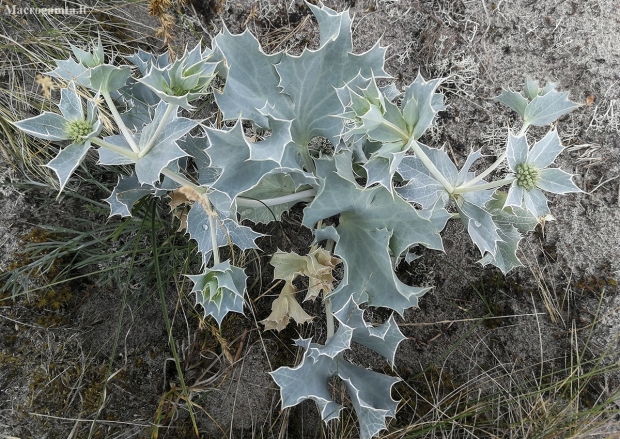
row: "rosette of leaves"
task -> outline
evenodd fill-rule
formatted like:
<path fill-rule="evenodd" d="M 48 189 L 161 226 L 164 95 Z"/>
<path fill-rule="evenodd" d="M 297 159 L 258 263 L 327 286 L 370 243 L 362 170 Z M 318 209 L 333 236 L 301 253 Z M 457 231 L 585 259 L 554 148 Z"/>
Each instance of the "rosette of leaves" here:
<path fill-rule="evenodd" d="M 183 56 L 171 64 L 161 68 L 156 64 L 151 62 L 145 75 L 137 80 L 150 88 L 162 101 L 189 110 L 193 110 L 191 102 L 205 95 L 209 85 L 215 76 L 215 70 L 218 64 L 217 62 L 209 62 L 211 51 L 207 49 L 203 51 L 199 42 L 191 51 L 186 50 Z"/>
<path fill-rule="evenodd" d="M 247 277 L 242 269 L 230 265 L 229 260 L 213 266 L 200 275 L 188 275 L 194 284 L 192 291 L 196 294 L 196 303 L 202 306 L 204 310 L 204 316 L 213 316 L 220 326 L 224 317 L 230 312 L 235 312 L 243 314 L 243 306 L 246 281 Z"/>
<path fill-rule="evenodd" d="M 392 191 L 393 185 L 392 180 L 399 165 L 416 140 L 420 138 L 432 124 L 437 113 L 445 108 L 443 102 L 444 95 L 436 92 L 443 79 L 426 81 L 418 74 L 413 83 L 406 87 L 400 107 L 389 100 L 395 95 L 388 89 L 381 90 L 376 84 L 374 77 L 367 79 L 360 75 L 336 91 L 345 110 L 341 115 L 347 122 L 347 129 L 343 135 L 343 139 L 366 139 L 363 163 L 367 176 L 367 187 L 377 183 Z M 388 91 L 388 98 L 383 94 Z"/>
<path fill-rule="evenodd" d="M 73 81 L 82 86 L 103 94 L 109 93 L 118 90 L 124 86 L 131 73 L 129 66 L 115 66 L 105 62 L 103 46 L 99 37 L 97 46 L 93 47 L 92 52 L 88 52 L 71 45 L 71 49 L 76 59 L 56 60 L 56 69 L 46 74 L 69 81 Z"/>
<path fill-rule="evenodd" d="M 61 99 L 58 105 L 61 114 L 46 112 L 32 118 L 16 122 L 14 126 L 35 137 L 52 141 L 71 141 L 69 145 L 59 151 L 58 155 L 46 165 L 58 175 L 61 191 L 63 190 L 69 178 L 83 160 L 91 146 L 91 140 L 100 134 L 102 127 L 101 121 L 99 120 L 97 107 L 93 100 L 87 100 L 86 113 L 83 107 L 81 98 L 75 89 L 74 84 L 70 83 L 68 88 L 61 89 Z"/>

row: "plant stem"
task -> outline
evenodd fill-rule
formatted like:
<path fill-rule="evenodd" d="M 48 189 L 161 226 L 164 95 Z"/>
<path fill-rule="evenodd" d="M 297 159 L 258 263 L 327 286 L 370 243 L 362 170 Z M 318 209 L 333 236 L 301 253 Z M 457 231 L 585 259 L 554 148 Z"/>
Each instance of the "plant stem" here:
<path fill-rule="evenodd" d="M 103 96 L 114 119 L 121 132 L 127 141 L 133 151 L 137 154 L 140 152 L 138 147 L 135 142 L 133 136 L 125 125 L 109 93 L 110 92 L 102 92 L 102 96 Z"/>
<path fill-rule="evenodd" d="M 410 142 L 412 140 L 408 134 L 403 131 L 397 126 L 390 122 L 384 119 L 382 123 L 382 125 L 383 125 L 391 129 L 397 134 L 401 137 L 402 140 L 406 143 Z"/>
<path fill-rule="evenodd" d="M 258 207 L 273 206 L 290 202 L 296 201 L 300 201 L 310 199 L 316 195 L 316 189 L 309 189 L 284 196 L 268 199 L 258 200 L 240 197 L 237 198 L 237 205 L 247 207 Z"/>
<path fill-rule="evenodd" d="M 325 306 L 326 318 L 327 332 L 326 339 L 326 343 L 332 338 L 335 332 L 334 318 L 333 313 L 331 301 L 328 297 L 324 299 Z M 324 248 L 331 253 L 333 250 L 335 243 L 332 239 L 328 239 Z"/>
<path fill-rule="evenodd" d="M 195 184 L 186 179 L 185 177 L 165 167 L 161 172 L 164 175 L 168 177 L 172 180 L 184 186 L 188 186 L 201 196 L 207 209 L 206 209 L 209 220 L 209 228 L 212 244 L 212 249 L 214 262 L 214 266 L 220 263 L 219 248 L 217 242 L 216 223 L 215 218 L 217 215 L 208 197 L 207 189 L 201 186 Z"/>
<path fill-rule="evenodd" d="M 91 143 L 104 148 L 112 151 L 118 154 L 126 157 L 136 161 L 138 160 L 138 154 L 127 150 L 115 145 L 109 143 L 99 138 L 90 138 Z"/>
<path fill-rule="evenodd" d="M 506 151 L 504 151 L 490 167 L 477 176 L 461 185 L 457 190 L 457 192 L 459 188 L 464 188 L 472 186 L 483 179 L 496 169 L 506 158 Z M 517 135 L 517 137 L 524 135 L 529 127 L 529 124 L 524 124 L 521 129 Z"/>
<path fill-rule="evenodd" d="M 165 126 L 170 116 L 178 107 L 178 106 L 168 103 L 167 108 L 162 118 L 153 135 L 147 144 L 142 150 L 138 152 L 138 158 L 141 158 L 148 154 L 155 144 L 157 138 L 161 133 Z"/>
<path fill-rule="evenodd" d="M 448 182 L 441 172 L 437 168 L 420 147 L 417 142 L 417 141 L 411 138 L 407 145 L 412 148 L 416 155 L 422 162 L 435 179 L 441 183 L 448 193 L 453 194 L 455 189 L 450 182 Z M 405 150 L 409 148 L 406 147 Z"/>
<path fill-rule="evenodd" d="M 461 186 L 456 188 L 453 193 L 456 194 L 460 194 L 469 192 L 473 192 L 481 190 L 491 189 L 503 186 L 511 183 L 516 180 L 516 176 L 494 181 L 487 183 L 474 186 Z"/>
<path fill-rule="evenodd" d="M 327 328 L 326 343 L 332 338 L 335 332 L 334 318 L 333 313 L 331 301 L 329 298 L 324 300 L 325 305 L 325 309 L 326 317 Z"/>
<path fill-rule="evenodd" d="M 503 152 L 492 165 L 480 174 L 457 188 L 456 189 L 457 192 L 461 188 L 466 188 L 470 187 L 476 183 L 480 181 L 496 169 L 506 158 L 506 152 Z"/>

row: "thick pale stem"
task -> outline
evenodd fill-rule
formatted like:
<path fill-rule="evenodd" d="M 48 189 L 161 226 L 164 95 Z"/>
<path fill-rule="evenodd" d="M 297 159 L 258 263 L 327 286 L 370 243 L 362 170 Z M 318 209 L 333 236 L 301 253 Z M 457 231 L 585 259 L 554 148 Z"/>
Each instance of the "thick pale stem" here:
<path fill-rule="evenodd" d="M 278 197 L 269 199 L 257 200 L 240 197 L 237 198 L 237 205 L 247 207 L 258 207 L 273 206 L 287 203 L 295 201 L 309 200 L 316 195 L 316 189 L 309 189 L 281 197 Z"/>
<path fill-rule="evenodd" d="M 120 155 L 122 155 L 133 160 L 138 160 L 138 155 L 135 153 L 109 143 L 99 138 L 90 138 L 91 143 L 104 148 L 112 151 Z"/>
<path fill-rule="evenodd" d="M 324 300 L 325 305 L 326 319 L 327 327 L 326 344 L 332 338 L 335 332 L 335 328 L 334 319 L 331 301 L 329 298 Z"/>
<path fill-rule="evenodd" d="M 480 174 L 457 188 L 456 187 L 456 191 L 463 188 L 467 188 L 472 186 L 483 179 L 496 169 L 506 158 L 506 152 L 503 152 L 498 158 L 492 165 Z"/>
<path fill-rule="evenodd" d="M 191 182 L 181 175 L 167 168 L 163 168 L 161 173 L 176 182 L 184 186 L 189 186 L 203 198 L 205 204 L 208 208 L 209 227 L 213 253 L 214 265 L 220 264 L 219 248 L 217 242 L 217 237 L 216 228 L 217 226 L 215 218 L 216 214 L 209 199 L 206 188 L 202 187 Z"/>
<path fill-rule="evenodd" d="M 470 187 L 483 179 L 491 173 L 501 165 L 506 158 L 506 152 L 503 152 L 492 165 L 480 174 L 457 188 L 456 190 L 459 191 L 459 189 Z M 529 127 L 529 124 L 524 124 L 521 129 L 517 135 L 517 137 L 524 135 Z"/>
<path fill-rule="evenodd" d="M 405 143 L 410 142 L 411 140 L 410 136 L 398 127 L 392 123 L 384 119 L 382 123 L 382 125 L 383 125 L 391 129 L 397 134 L 398 134 Z"/>
<path fill-rule="evenodd" d="M 148 143 L 142 150 L 138 152 L 138 158 L 144 157 L 154 146 L 157 138 L 161 133 L 165 126 L 169 118 L 172 114 L 178 107 L 178 106 L 169 103 L 162 119 Z"/>
<path fill-rule="evenodd" d="M 468 187 L 463 186 L 457 187 L 454 191 L 455 194 L 460 194 L 468 192 L 474 192 L 482 190 L 491 189 L 503 186 L 511 183 L 516 180 L 516 177 L 510 177 L 500 180 L 498 180 L 487 183 L 474 186 L 466 186 Z"/>
<path fill-rule="evenodd" d="M 455 189 L 450 182 L 448 182 L 441 172 L 437 168 L 420 147 L 417 142 L 412 138 L 408 141 L 408 145 L 415 153 L 417 157 L 421 160 L 424 165 L 437 181 L 441 183 L 448 193 L 453 193 Z"/>
<path fill-rule="evenodd" d="M 111 113 L 117 125 L 133 151 L 137 154 L 139 153 L 139 149 L 134 140 L 132 135 L 127 128 L 124 123 L 109 93 L 107 92 L 101 92 Z"/>
<path fill-rule="evenodd" d="M 329 298 L 324 299 L 326 316 L 327 332 L 326 339 L 327 343 L 333 336 L 335 332 L 334 316 L 333 313 L 331 301 Z M 332 252 L 335 244 L 333 240 L 329 239 L 326 243 L 325 247 L 327 251 Z"/>

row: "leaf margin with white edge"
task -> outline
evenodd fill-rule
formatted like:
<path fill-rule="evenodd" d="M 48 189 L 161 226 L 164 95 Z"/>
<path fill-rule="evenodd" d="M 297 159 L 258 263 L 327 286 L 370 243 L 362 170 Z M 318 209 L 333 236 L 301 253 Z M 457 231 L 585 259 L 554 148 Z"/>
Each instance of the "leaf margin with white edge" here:
<path fill-rule="evenodd" d="M 196 293 L 196 304 L 200 304 L 203 308 L 205 317 L 211 315 L 218 323 L 220 327 L 224 317 L 230 312 L 235 312 L 243 314 L 244 295 L 245 293 L 247 276 L 243 269 L 231 265 L 229 261 L 224 261 L 208 269 L 204 273 L 197 275 L 186 275 L 194 284 L 191 292 Z M 217 294 L 220 294 L 222 298 L 220 303 L 215 303 L 212 299 L 212 294 L 208 299 L 205 295 L 206 289 L 209 288 L 209 283 L 214 280 L 217 282 Z"/>

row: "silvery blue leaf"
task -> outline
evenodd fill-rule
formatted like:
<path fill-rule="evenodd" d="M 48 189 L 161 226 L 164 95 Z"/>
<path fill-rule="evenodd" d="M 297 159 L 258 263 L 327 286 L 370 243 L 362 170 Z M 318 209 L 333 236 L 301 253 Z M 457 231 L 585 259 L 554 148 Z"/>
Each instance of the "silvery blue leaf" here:
<path fill-rule="evenodd" d="M 550 213 L 545 195 L 543 194 L 541 190 L 536 187 L 530 190 L 523 190 L 523 196 L 524 202 L 526 209 L 539 218 L 545 217 L 546 215 Z"/>
<path fill-rule="evenodd" d="M 119 215 L 123 217 L 131 216 L 131 212 L 135 203 L 140 199 L 151 194 L 156 190 L 153 187 L 141 184 L 134 173 L 129 176 L 124 176 L 120 177 L 118 182 L 111 195 L 105 201 L 109 203 L 111 208 L 110 216 Z"/>
<path fill-rule="evenodd" d="M 412 156 L 408 156 L 403 159 L 398 169 L 398 172 L 404 180 L 408 180 L 407 184 L 396 189 L 396 192 L 400 194 L 405 200 L 420 204 L 425 209 L 431 208 L 440 198 L 446 189 L 432 176 L 428 170 L 417 157 Z"/>
<path fill-rule="evenodd" d="M 62 88 L 61 91 L 61 102 L 60 100 L 59 108 L 63 116 L 67 121 L 84 120 L 84 113 L 80 97 L 74 89 L 70 88 Z"/>
<path fill-rule="evenodd" d="M 515 171 L 517 165 L 527 162 L 528 152 L 529 147 L 528 146 L 526 136 L 524 135 L 518 137 L 509 132 L 508 137 L 506 153 L 508 163 L 509 167 L 512 171 Z"/>
<path fill-rule="evenodd" d="M 479 249 L 482 255 L 488 252 L 494 255 L 496 250 L 496 243 L 501 240 L 497 232 L 497 226 L 494 222 L 491 214 L 484 209 L 466 201 L 461 204 L 457 202 L 457 208 L 460 214 L 461 220 L 466 227 L 469 234 L 473 241 Z"/>
<path fill-rule="evenodd" d="M 533 100 L 539 93 L 540 90 L 538 82 L 531 79 L 532 78 L 526 77 L 525 83 L 524 90 L 525 95 L 529 101 Z"/>
<path fill-rule="evenodd" d="M 527 158 L 527 163 L 534 165 L 536 168 L 541 169 L 545 168 L 554 162 L 557 157 L 563 150 L 560 139 L 555 129 L 545 135 L 542 139 L 535 143 L 531 150 L 529 152 Z"/>
<path fill-rule="evenodd" d="M 109 93 L 124 87 L 131 73 L 130 67 L 126 66 L 119 67 L 105 64 L 89 69 L 89 74 L 90 88 L 91 88 L 102 93 Z"/>
<path fill-rule="evenodd" d="M 392 315 L 384 324 L 374 327 L 363 320 L 363 312 L 351 297 L 342 308 L 334 312 L 335 317 L 343 324 L 352 328 L 352 340 L 369 348 L 386 358 L 391 365 L 394 366 L 395 356 L 398 345 L 407 338 L 400 331 Z"/>
<path fill-rule="evenodd" d="M 344 260 L 345 276 L 337 290 L 332 294 L 332 301 L 336 309 L 341 308 L 352 294 L 358 304 L 368 301 L 372 306 L 385 306 L 402 313 L 405 309 L 416 305 L 418 297 L 428 289 L 408 286 L 398 280 L 393 269 L 392 255 L 398 256 L 416 242 L 431 248 L 443 249 L 439 233 L 450 215 L 443 209 L 436 209 L 430 219 L 422 218 L 412 206 L 399 197 L 392 197 L 389 191 L 381 187 L 364 189 L 330 171 L 327 162 L 325 166 L 316 167 L 327 175 L 320 175 L 321 186 L 314 200 L 304 211 L 303 225 L 311 227 L 320 220 L 340 213 L 340 222 L 336 229 L 339 236 L 334 252 Z"/>
<path fill-rule="evenodd" d="M 252 189 L 269 172 L 279 167 L 278 163 L 269 159 L 251 160 L 251 151 L 255 148 L 263 148 L 262 142 L 252 143 L 247 140 L 244 134 L 242 125 L 239 121 L 233 128 L 227 131 L 212 129 L 206 130 L 210 145 L 206 151 L 211 161 L 211 165 L 220 169 L 220 175 L 212 187 L 229 195 L 232 200 L 241 193 Z M 286 146 L 286 135 L 274 134 L 280 143 L 266 141 L 264 148 L 272 151 L 263 151 L 262 155 L 279 156 Z M 288 124 L 277 125 L 287 132 Z"/>
<path fill-rule="evenodd" d="M 229 261 L 224 261 L 208 269 L 203 273 L 199 275 L 186 275 L 191 279 L 194 284 L 192 292 L 196 293 L 196 303 L 203 307 L 205 317 L 209 315 L 213 316 L 220 326 L 223 319 L 229 312 L 235 312 L 243 314 L 243 304 L 247 277 L 242 269 L 231 265 Z"/>
<path fill-rule="evenodd" d="M 357 415 L 360 426 L 360 439 L 369 439 L 375 436 L 382 430 L 386 428 L 386 417 L 395 417 L 398 402 L 391 397 L 391 389 L 400 379 L 365 369 L 346 362 L 340 362 L 338 374 L 345 384 Z"/>
<path fill-rule="evenodd" d="M 528 99 L 524 98 L 520 93 L 507 90 L 503 90 L 501 94 L 494 99 L 510 108 L 515 111 L 523 118 L 525 113 L 526 108 L 528 104 Z"/>
<path fill-rule="evenodd" d="M 91 89 L 90 77 L 89 79 L 90 70 L 81 64 L 76 62 L 71 58 L 65 60 L 55 60 L 56 65 L 57 67 L 52 71 L 46 74 L 50 76 L 64 79 L 67 81 L 74 81 L 78 84 Z"/>
<path fill-rule="evenodd" d="M 120 165 L 136 163 L 136 160 L 123 155 L 106 148 L 100 147 L 97 151 L 99 155 L 99 164 L 108 165 Z M 121 148 L 129 152 L 134 153 L 123 135 L 114 135 L 103 138 L 103 140 L 111 144 Z M 134 141 L 137 142 L 136 136 L 133 136 Z"/>
<path fill-rule="evenodd" d="M 432 124 L 437 112 L 445 109 L 443 102 L 443 94 L 436 94 L 437 87 L 442 83 L 443 79 L 437 79 L 425 81 L 419 73 L 416 78 L 405 90 L 405 94 L 401 106 L 403 116 L 408 126 L 408 130 L 417 141 Z"/>
<path fill-rule="evenodd" d="M 47 140 L 56 141 L 69 140 L 70 138 L 66 131 L 66 126 L 67 122 L 65 118 L 57 114 L 49 112 L 43 112 L 43 113 L 35 117 L 16 122 L 13 124 L 19 128 L 19 129 L 32 136 Z"/>
<path fill-rule="evenodd" d="M 523 116 L 524 123 L 535 126 L 544 126 L 552 123 L 562 116 L 572 111 L 581 105 L 568 100 L 568 92 L 558 92 L 554 90 L 550 90 L 546 94 L 537 96 L 528 104 Z"/>
<path fill-rule="evenodd" d="M 61 150 L 55 158 L 49 162 L 46 166 L 50 168 L 57 174 L 60 185 L 60 191 L 61 193 L 70 177 L 83 160 L 91 146 L 89 141 L 81 143 L 73 143 Z"/>
<path fill-rule="evenodd" d="M 502 240 L 497 242 L 497 248 L 494 254 L 486 253 L 481 260 L 477 261 L 484 266 L 491 264 L 499 268 L 504 275 L 512 269 L 523 265 L 517 257 L 516 252 L 518 248 L 518 244 L 522 237 L 520 233 L 512 226 L 508 225 L 509 226 L 498 227 L 498 233 L 501 239 Z"/>
<path fill-rule="evenodd" d="M 536 185 L 539 188 L 545 191 L 560 194 L 575 192 L 581 192 L 581 189 L 578 188 L 571 179 L 573 176 L 558 168 L 548 168 L 540 171 L 539 179 Z"/>

